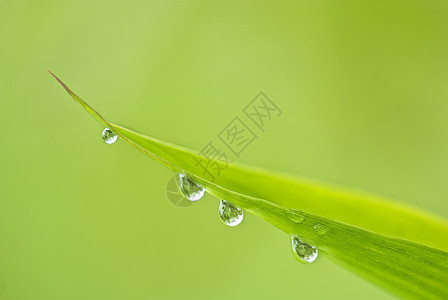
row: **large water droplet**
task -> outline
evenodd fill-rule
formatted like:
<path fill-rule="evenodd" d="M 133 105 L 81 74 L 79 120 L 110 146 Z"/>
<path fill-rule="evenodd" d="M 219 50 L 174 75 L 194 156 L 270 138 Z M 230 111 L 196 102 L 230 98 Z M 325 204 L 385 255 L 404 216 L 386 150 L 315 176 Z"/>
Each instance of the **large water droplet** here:
<path fill-rule="evenodd" d="M 191 178 L 187 175 L 183 173 L 179 173 L 178 175 L 179 183 L 178 181 L 180 191 L 184 197 L 191 201 L 196 201 L 200 200 L 203 196 L 205 192 L 205 190 L 201 185 L 197 183 Z"/>
<path fill-rule="evenodd" d="M 112 132 L 109 128 L 105 128 L 102 133 L 102 137 L 104 141 L 108 144 L 112 144 L 116 142 L 118 137 L 115 133 Z"/>
<path fill-rule="evenodd" d="M 321 235 L 325 234 L 328 230 L 328 228 L 324 225 L 320 223 L 316 223 L 314 227 L 314 231 L 315 230 L 317 234 Z"/>
<path fill-rule="evenodd" d="M 219 216 L 223 223 L 229 226 L 236 226 L 240 224 L 243 220 L 244 216 L 244 213 L 242 209 L 238 206 L 232 203 L 225 200 L 221 200 L 220 203 L 218 211 Z"/>
<path fill-rule="evenodd" d="M 294 256 L 299 262 L 304 263 L 312 263 L 318 256 L 318 251 L 317 247 L 313 245 L 301 240 L 298 236 L 292 234 L 291 238 L 292 248 Z"/>

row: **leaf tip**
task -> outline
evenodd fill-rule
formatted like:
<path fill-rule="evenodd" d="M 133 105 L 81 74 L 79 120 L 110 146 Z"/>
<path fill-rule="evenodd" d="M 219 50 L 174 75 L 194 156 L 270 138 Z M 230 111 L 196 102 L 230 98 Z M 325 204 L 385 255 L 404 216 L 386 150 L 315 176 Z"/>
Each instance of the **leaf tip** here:
<path fill-rule="evenodd" d="M 62 82 L 63 81 L 59 79 L 55 74 L 50 71 L 51 70 L 46 69 L 49 74 L 58 81 L 61 86 L 73 97 L 74 96 L 76 96 L 71 89 Z"/>

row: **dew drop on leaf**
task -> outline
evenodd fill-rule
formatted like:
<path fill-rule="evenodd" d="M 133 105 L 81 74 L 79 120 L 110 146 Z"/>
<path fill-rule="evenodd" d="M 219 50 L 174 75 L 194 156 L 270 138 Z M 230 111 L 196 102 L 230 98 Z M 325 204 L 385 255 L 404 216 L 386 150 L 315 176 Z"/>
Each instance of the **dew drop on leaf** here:
<path fill-rule="evenodd" d="M 300 223 L 304 221 L 305 217 L 300 211 L 295 210 L 291 209 L 289 212 L 288 218 L 292 221 L 298 223 Z"/>
<path fill-rule="evenodd" d="M 205 190 L 201 185 L 197 183 L 189 176 L 183 173 L 179 173 L 178 176 L 178 183 L 179 189 L 183 196 L 189 200 L 192 201 L 198 201 L 204 196 Z"/>
<path fill-rule="evenodd" d="M 110 144 L 112 144 L 116 142 L 118 137 L 115 133 L 112 132 L 109 128 L 105 128 L 102 133 L 102 137 L 105 143 Z"/>
<path fill-rule="evenodd" d="M 219 216 L 223 223 L 229 226 L 236 226 L 240 224 L 243 220 L 244 216 L 244 211 L 238 206 L 230 202 L 225 200 L 221 200 L 220 203 L 218 211 Z"/>
<path fill-rule="evenodd" d="M 298 261 L 305 264 L 307 263 L 311 263 L 317 259 L 318 255 L 318 251 L 317 247 L 309 243 L 302 240 L 297 236 L 292 234 L 291 238 L 292 248 L 293 254 L 297 261 Z"/>
<path fill-rule="evenodd" d="M 314 227 L 313 227 L 317 234 L 321 235 L 325 234 L 328 230 L 328 228 L 324 225 L 320 223 L 316 223 Z"/>

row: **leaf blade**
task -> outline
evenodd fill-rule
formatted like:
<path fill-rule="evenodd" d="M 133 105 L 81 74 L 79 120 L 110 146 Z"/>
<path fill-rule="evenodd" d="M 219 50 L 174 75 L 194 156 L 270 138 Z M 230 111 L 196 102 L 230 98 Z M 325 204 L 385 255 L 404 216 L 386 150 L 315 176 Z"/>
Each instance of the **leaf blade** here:
<path fill-rule="evenodd" d="M 448 241 L 437 243 L 441 234 L 446 237 L 448 226 L 445 221 L 398 204 L 391 203 L 376 197 L 331 187 L 302 180 L 288 178 L 283 175 L 269 173 L 235 164 L 231 166 L 230 171 L 213 182 L 202 177 L 193 162 L 199 156 L 191 150 L 142 135 L 108 121 L 68 88 L 63 82 L 50 72 L 66 90 L 70 96 L 103 125 L 108 127 L 128 143 L 176 172 L 186 171 L 205 187 L 213 195 L 234 202 L 246 210 L 266 220 L 289 235 L 296 234 L 313 242 L 321 251 L 337 262 L 347 266 L 354 271 L 375 283 L 399 295 L 411 298 L 440 299 L 448 299 L 448 256 L 447 252 L 402 239 L 377 233 L 328 218 L 329 212 L 322 209 L 312 201 L 308 201 L 308 209 L 320 211 L 326 217 L 293 209 L 298 205 L 303 205 L 306 197 L 320 200 L 334 209 L 341 205 L 348 209 L 349 213 L 338 210 L 339 221 L 354 213 L 353 208 L 357 208 L 368 212 L 369 219 L 374 221 L 375 228 L 401 237 L 405 236 L 421 242 L 422 236 L 413 234 L 415 230 L 423 225 L 424 229 L 418 232 L 424 232 L 429 229 L 435 230 L 435 234 L 425 240 L 426 244 L 436 244 L 442 249 L 447 246 Z M 355 215 L 354 222 L 368 227 L 372 225 L 363 221 L 366 215 Z M 323 224 L 330 230 L 320 235 L 314 228 L 317 224 Z M 395 228 L 396 225 L 412 228 L 404 234 Z M 279 192 L 279 186 L 288 192 L 276 197 L 272 195 Z M 394 214 L 400 214 L 399 222 L 394 222 Z M 379 226 L 378 220 L 385 221 L 386 226 Z M 291 216 L 303 215 L 299 220 Z M 298 189 L 303 193 L 293 193 Z M 381 217 L 381 213 L 384 209 L 386 213 Z"/>
<path fill-rule="evenodd" d="M 441 236 L 448 236 L 448 223 L 443 219 L 401 204 L 385 200 L 380 197 L 339 187 L 313 182 L 305 179 L 289 177 L 283 174 L 270 172 L 237 164 L 232 164 L 224 171 L 222 176 L 218 176 L 214 182 L 220 186 L 231 189 L 236 192 L 267 200 L 286 207 L 298 209 L 370 230 L 389 236 L 410 240 L 443 250 L 448 250 L 448 239 L 440 239 Z M 200 155 L 192 150 L 139 134 L 121 126 L 113 124 L 114 129 L 127 139 L 136 141 L 145 148 L 159 156 L 164 155 L 177 166 L 177 171 L 184 170 L 192 174 L 198 174 L 202 172 L 200 167 L 196 165 L 197 160 L 201 159 Z"/>

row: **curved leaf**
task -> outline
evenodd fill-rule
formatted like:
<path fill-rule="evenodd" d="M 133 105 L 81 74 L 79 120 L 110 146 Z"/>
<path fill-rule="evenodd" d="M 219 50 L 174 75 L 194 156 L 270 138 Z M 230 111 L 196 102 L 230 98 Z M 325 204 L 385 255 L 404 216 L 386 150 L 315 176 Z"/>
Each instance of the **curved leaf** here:
<path fill-rule="evenodd" d="M 322 253 L 375 283 L 397 294 L 411 298 L 440 299 L 448 299 L 448 253 L 439 249 L 448 249 L 448 224 L 443 220 L 409 207 L 368 194 L 319 183 L 236 164 L 220 167 L 227 168 L 220 176 L 211 181 L 197 164 L 197 160 L 202 158 L 194 151 L 142 135 L 108 121 L 69 89 L 66 85 L 50 72 L 74 99 L 104 126 L 108 127 L 128 143 L 176 172 L 186 172 L 205 187 L 208 192 L 217 197 L 231 201 L 246 210 L 266 220 L 289 235 L 295 234 L 315 244 Z"/>

